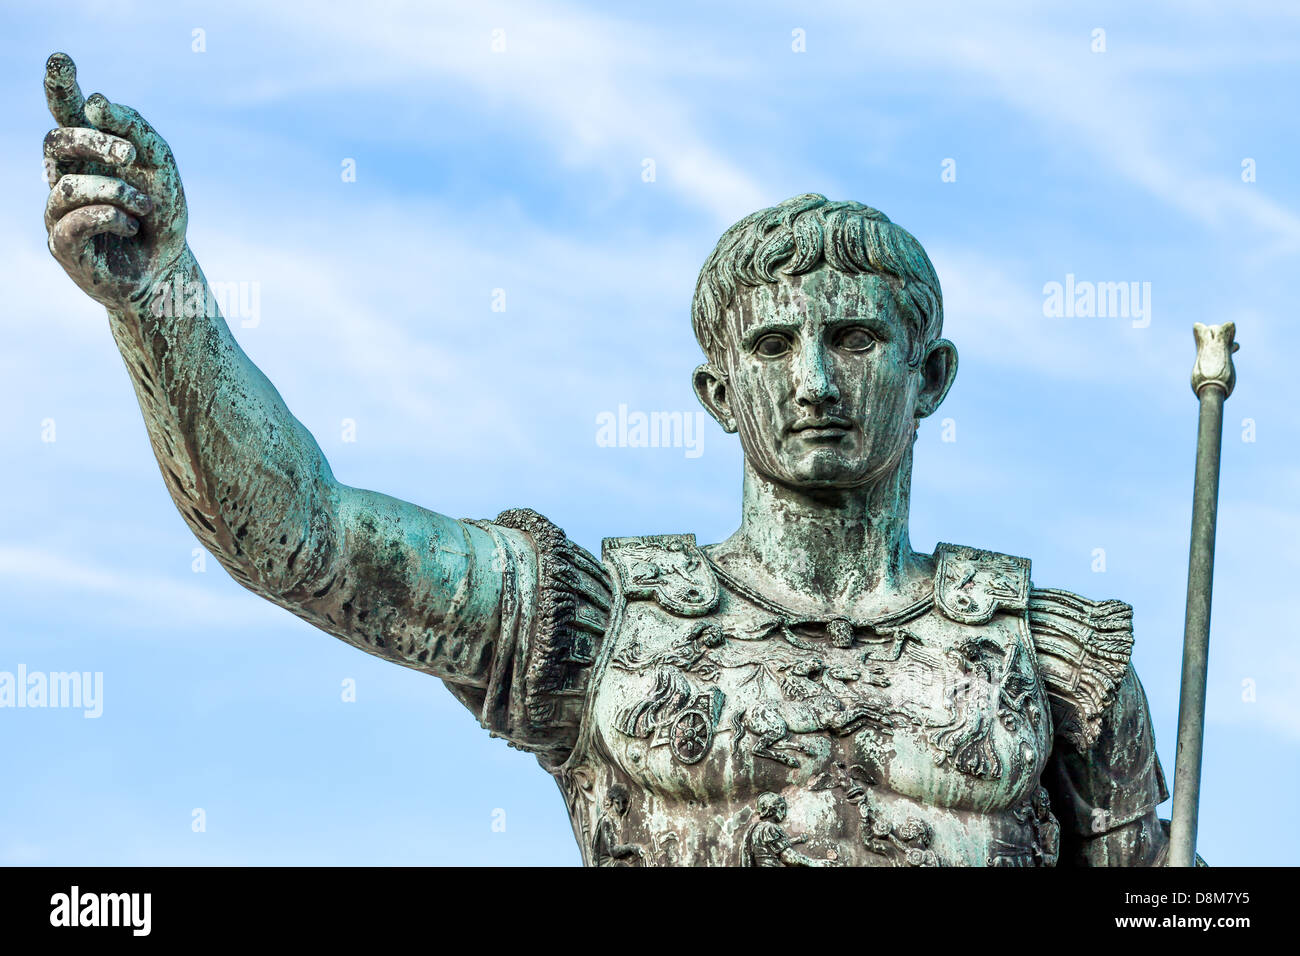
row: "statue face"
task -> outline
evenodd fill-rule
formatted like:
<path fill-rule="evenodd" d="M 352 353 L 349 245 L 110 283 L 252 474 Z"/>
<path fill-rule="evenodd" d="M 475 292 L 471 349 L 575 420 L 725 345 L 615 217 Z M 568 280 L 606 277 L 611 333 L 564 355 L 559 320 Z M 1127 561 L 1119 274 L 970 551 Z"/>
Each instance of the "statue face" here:
<path fill-rule="evenodd" d="M 933 345 L 920 369 L 907 368 L 913 330 L 891 281 L 878 275 L 847 275 L 824 266 L 810 273 L 751 289 L 742 287 L 727 315 L 728 350 L 725 370 L 703 365 L 696 373 L 696 391 L 725 428 L 738 431 L 746 457 L 757 472 L 783 485 L 805 488 L 850 488 L 868 484 L 894 471 L 913 436 L 916 420 L 935 410 L 955 375 L 955 349 L 943 339 Z"/>

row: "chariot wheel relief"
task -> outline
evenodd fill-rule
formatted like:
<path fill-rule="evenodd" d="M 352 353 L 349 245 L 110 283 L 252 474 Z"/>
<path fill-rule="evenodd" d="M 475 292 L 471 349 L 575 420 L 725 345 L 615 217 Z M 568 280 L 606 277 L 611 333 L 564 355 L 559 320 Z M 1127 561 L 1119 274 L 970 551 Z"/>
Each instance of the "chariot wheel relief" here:
<path fill-rule="evenodd" d="M 687 764 L 693 764 L 702 760 L 711 745 L 713 733 L 712 725 L 707 716 L 699 710 L 691 709 L 679 715 L 674 721 L 669 732 L 669 746 L 674 756 L 680 761 Z"/>

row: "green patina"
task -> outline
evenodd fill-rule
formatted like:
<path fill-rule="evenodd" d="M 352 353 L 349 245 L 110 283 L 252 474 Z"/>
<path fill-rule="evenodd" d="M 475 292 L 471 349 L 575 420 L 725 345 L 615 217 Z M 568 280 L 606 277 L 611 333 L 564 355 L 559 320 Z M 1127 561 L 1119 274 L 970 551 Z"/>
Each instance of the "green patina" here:
<path fill-rule="evenodd" d="M 1167 796 L 1142 689 L 1130 665 L 1131 607 L 1034 586 L 1027 559 L 953 544 L 918 554 L 908 540 L 913 442 L 922 421 L 939 407 L 957 375 L 957 349 L 943 337 L 940 281 L 919 242 L 877 210 L 808 193 L 750 215 L 726 232 L 701 272 L 691 315 L 706 361 L 692 375 L 699 401 L 745 451 L 740 526 L 726 541 L 701 547 L 690 534 L 607 539 L 599 561 L 534 512 L 511 510 L 490 521 L 461 521 L 336 481 L 317 444 L 235 342 L 186 243 L 186 200 L 170 148 L 136 112 L 97 95 L 83 101 L 70 58 L 55 53 L 45 75 L 49 105 L 59 125 L 44 143 L 52 188 L 46 218 L 51 252 L 79 287 L 107 308 L 170 493 L 193 532 L 242 585 L 360 648 L 439 677 L 491 732 L 535 754 L 560 785 L 587 863 L 598 865 L 1162 865 L 1169 841 L 1154 808 Z"/>

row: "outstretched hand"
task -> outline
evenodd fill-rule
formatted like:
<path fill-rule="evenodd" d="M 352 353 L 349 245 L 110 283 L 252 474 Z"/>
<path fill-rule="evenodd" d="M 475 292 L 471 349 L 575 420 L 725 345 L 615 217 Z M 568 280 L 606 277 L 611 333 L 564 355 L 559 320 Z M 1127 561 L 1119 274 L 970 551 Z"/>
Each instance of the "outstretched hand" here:
<path fill-rule="evenodd" d="M 64 53 L 54 53 L 47 62 L 45 85 L 48 106 L 59 127 L 49 132 L 44 141 L 45 170 L 52 189 L 44 212 L 50 252 L 82 290 L 109 309 L 124 309 L 145 299 L 154 285 L 185 250 L 187 214 L 183 190 L 170 148 L 136 111 L 95 94 L 84 100 L 77 82 L 75 63 Z"/>

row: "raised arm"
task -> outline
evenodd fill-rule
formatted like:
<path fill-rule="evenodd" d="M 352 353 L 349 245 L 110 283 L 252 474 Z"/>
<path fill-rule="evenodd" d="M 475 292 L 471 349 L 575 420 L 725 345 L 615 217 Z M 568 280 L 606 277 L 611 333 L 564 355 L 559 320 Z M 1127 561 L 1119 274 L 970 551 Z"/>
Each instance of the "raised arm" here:
<path fill-rule="evenodd" d="M 599 566 L 538 515 L 495 524 L 458 521 L 383 495 L 338 484 L 316 442 L 235 342 L 185 241 L 187 215 L 184 195 L 170 148 L 135 111 L 95 95 L 83 101 L 71 59 L 58 53 L 47 62 L 46 97 L 59 127 L 46 136 L 45 157 L 52 188 L 46 212 L 50 251 L 80 288 L 108 309 L 112 333 L 127 365 L 168 490 L 189 527 L 239 583 L 359 648 L 442 677 L 490 728 L 534 750 L 550 741 L 543 721 L 524 722 L 523 711 L 556 705 L 551 696 L 574 681 L 560 671 L 589 654 L 569 620 L 534 621 L 542 597 L 561 577 L 572 591 L 591 590 L 598 611 L 602 584 Z M 519 686 L 530 667 L 539 680 L 536 693 Z M 589 614 L 585 633 L 599 634 L 599 614 Z"/>

